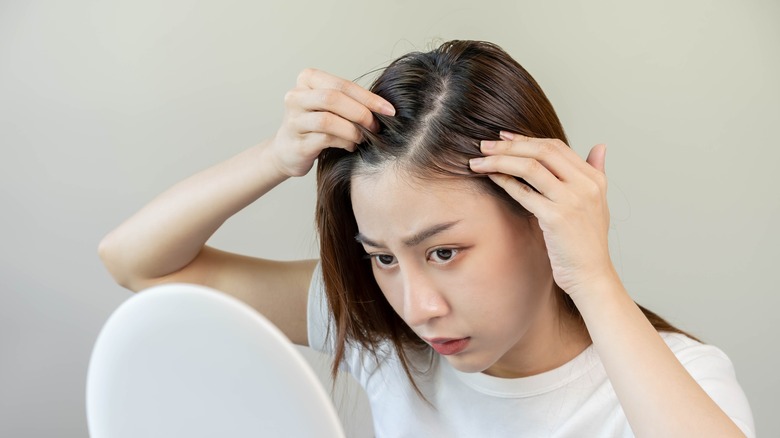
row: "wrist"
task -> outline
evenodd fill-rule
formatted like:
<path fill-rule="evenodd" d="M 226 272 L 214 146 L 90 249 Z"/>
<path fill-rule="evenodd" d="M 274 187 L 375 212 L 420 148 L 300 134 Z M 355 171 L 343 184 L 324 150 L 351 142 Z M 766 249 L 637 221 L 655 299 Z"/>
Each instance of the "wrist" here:
<path fill-rule="evenodd" d="M 611 300 L 622 295 L 628 295 L 614 267 L 610 266 L 609 268 L 599 273 L 592 276 L 586 281 L 582 283 L 578 286 L 567 291 L 572 300 L 583 315 L 593 308 L 598 308 L 607 300 Z"/>
<path fill-rule="evenodd" d="M 252 147 L 253 151 L 254 161 L 260 166 L 262 170 L 269 178 L 277 183 L 277 184 L 293 176 L 285 170 L 276 152 L 275 136 Z"/>
<path fill-rule="evenodd" d="M 319 149 L 313 150 L 305 146 L 299 141 L 292 141 L 280 130 L 270 139 L 263 143 L 265 157 L 274 167 L 277 173 L 285 178 L 305 176 L 312 168 L 319 153 Z"/>

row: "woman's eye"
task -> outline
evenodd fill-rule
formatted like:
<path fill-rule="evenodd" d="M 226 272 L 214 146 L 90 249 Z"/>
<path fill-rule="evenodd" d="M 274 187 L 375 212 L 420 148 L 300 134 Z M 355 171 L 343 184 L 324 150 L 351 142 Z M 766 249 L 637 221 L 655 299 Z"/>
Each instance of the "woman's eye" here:
<path fill-rule="evenodd" d="M 450 249 L 445 248 L 441 249 L 438 249 L 431 252 L 430 257 L 433 261 L 441 263 L 447 262 L 451 260 L 455 255 L 458 251 L 455 249 Z"/>
<path fill-rule="evenodd" d="M 395 257 L 390 255 L 384 254 L 379 254 L 373 256 L 376 261 L 378 265 L 386 267 L 392 265 L 395 261 Z"/>

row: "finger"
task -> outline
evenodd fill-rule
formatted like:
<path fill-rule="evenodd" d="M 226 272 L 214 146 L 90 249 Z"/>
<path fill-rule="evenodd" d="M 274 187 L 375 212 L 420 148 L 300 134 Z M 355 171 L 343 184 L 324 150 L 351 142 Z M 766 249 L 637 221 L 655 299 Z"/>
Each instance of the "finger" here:
<path fill-rule="evenodd" d="M 502 155 L 531 158 L 539 162 L 561 181 L 577 182 L 584 178 L 581 174 L 581 170 L 566 157 L 564 149 L 570 149 L 561 142 L 546 141 L 539 139 L 529 139 L 527 137 L 521 140 L 507 141 L 482 141 L 481 146 L 481 152 L 487 156 L 495 156 Z M 580 157 L 575 158 L 581 161 Z"/>
<path fill-rule="evenodd" d="M 489 177 L 492 181 L 501 187 L 514 199 L 530 212 L 540 218 L 545 210 L 551 208 L 550 200 L 540 194 L 535 192 L 531 187 L 506 174 L 490 174 Z"/>
<path fill-rule="evenodd" d="M 586 160 L 592 167 L 601 172 L 605 174 L 605 168 L 606 144 L 598 144 L 592 148 Z"/>
<path fill-rule="evenodd" d="M 563 196 L 564 187 L 561 181 L 554 175 L 540 162 L 532 158 L 503 155 L 494 155 L 470 160 L 470 168 L 476 172 L 483 173 L 499 173 L 522 178 L 523 179 L 546 197 L 554 201 L 560 201 Z"/>
<path fill-rule="evenodd" d="M 527 142 L 537 144 L 547 144 L 556 150 L 576 168 L 580 169 L 584 175 L 592 177 L 595 173 L 593 167 L 589 165 L 570 147 L 565 143 L 559 139 L 553 139 L 528 137 L 520 134 L 504 131 L 500 131 L 500 137 L 506 141 L 514 141 Z"/>
<path fill-rule="evenodd" d="M 296 124 L 298 129 L 301 134 L 312 133 L 322 133 L 334 136 L 354 143 L 358 143 L 362 141 L 362 135 L 358 129 L 353 123 L 330 112 L 306 112 L 297 117 Z"/>
<path fill-rule="evenodd" d="M 294 107 L 298 107 L 307 111 L 325 111 L 333 113 L 343 118 L 359 124 L 375 133 L 378 129 L 379 125 L 371 111 L 366 107 L 338 90 L 330 89 L 296 89 L 289 91 L 285 97 L 286 104 Z"/>
<path fill-rule="evenodd" d="M 388 101 L 354 83 L 319 70 L 313 69 L 306 69 L 298 76 L 298 85 L 312 89 L 319 88 L 339 90 L 351 98 L 367 107 L 371 111 L 391 116 L 395 115 L 395 109 Z"/>
<path fill-rule="evenodd" d="M 356 143 L 333 135 L 317 132 L 305 134 L 303 143 L 306 148 L 314 152 L 314 156 L 322 150 L 326 148 L 340 148 L 353 153 L 356 147 Z"/>

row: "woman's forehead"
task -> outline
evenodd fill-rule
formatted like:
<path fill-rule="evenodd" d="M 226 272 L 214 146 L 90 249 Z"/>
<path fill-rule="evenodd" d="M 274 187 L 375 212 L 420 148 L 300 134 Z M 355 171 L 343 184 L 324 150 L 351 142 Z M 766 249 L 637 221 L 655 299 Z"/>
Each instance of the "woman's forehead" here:
<path fill-rule="evenodd" d="M 478 223 L 498 214 L 503 214 L 502 207 L 496 198 L 487 194 L 478 188 L 476 182 L 467 178 L 419 178 L 411 176 L 405 172 L 382 172 L 374 174 L 353 176 L 351 191 L 353 210 L 356 220 L 361 231 L 386 230 L 397 228 L 401 230 L 408 230 L 436 224 L 463 221 L 467 223 Z"/>

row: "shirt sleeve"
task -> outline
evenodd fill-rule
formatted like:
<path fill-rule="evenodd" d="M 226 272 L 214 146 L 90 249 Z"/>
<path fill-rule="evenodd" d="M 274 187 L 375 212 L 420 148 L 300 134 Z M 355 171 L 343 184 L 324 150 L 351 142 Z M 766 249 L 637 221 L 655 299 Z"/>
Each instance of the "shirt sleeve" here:
<path fill-rule="evenodd" d="M 318 262 L 313 273 L 308 293 L 307 314 L 307 333 L 309 346 L 313 349 L 320 352 L 328 354 L 332 354 L 334 350 L 333 336 L 328 336 L 329 331 L 333 333 L 327 302 L 325 298 L 325 290 L 321 267 L 321 263 Z"/>
<path fill-rule="evenodd" d="M 755 438 L 755 428 L 752 412 L 747 398 L 737 379 L 733 364 L 727 355 L 717 347 L 699 343 L 684 336 L 681 345 L 672 348 L 680 361 L 690 374 L 719 407 L 729 416 L 748 438 Z"/>

